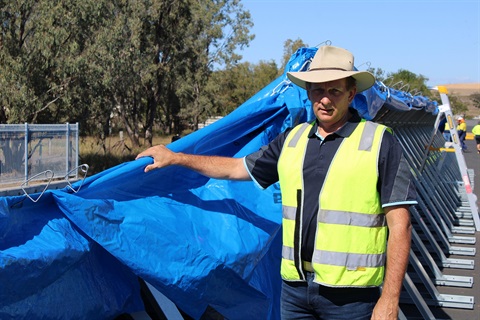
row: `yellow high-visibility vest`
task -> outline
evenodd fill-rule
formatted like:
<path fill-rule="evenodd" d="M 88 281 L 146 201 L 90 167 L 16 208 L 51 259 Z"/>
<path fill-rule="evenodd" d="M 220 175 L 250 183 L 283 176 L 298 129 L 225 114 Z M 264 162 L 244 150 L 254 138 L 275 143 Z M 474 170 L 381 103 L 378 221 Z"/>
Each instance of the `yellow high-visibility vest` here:
<path fill-rule="evenodd" d="M 472 133 L 475 135 L 480 135 L 480 124 L 475 125 L 472 129 Z"/>
<path fill-rule="evenodd" d="M 387 234 L 385 215 L 381 206 L 380 196 L 377 190 L 378 172 L 378 157 L 383 134 L 387 127 L 363 119 L 351 135 L 343 140 L 331 163 L 319 196 L 319 209 L 317 220 L 314 251 L 311 263 L 315 274 L 315 282 L 328 286 L 349 287 L 364 287 L 379 286 L 383 283 Z M 301 256 L 303 207 L 304 195 L 303 166 L 308 140 L 308 135 L 314 123 L 309 124 L 305 123 L 294 128 L 287 137 L 278 162 L 279 181 L 282 195 L 283 225 L 283 242 L 281 272 L 282 278 L 289 281 L 301 281 L 305 279 Z"/>

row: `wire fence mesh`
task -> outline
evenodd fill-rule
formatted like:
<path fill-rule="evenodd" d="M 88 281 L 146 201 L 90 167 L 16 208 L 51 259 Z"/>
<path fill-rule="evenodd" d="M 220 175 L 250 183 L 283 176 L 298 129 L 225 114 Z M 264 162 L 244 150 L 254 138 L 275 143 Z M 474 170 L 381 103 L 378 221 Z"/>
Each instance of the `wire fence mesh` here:
<path fill-rule="evenodd" d="M 54 179 L 77 175 L 72 169 L 78 167 L 79 145 L 79 130 L 78 123 L 74 124 L 26 124 L 0 124 L 0 187 L 5 186 L 28 182 L 35 182 L 36 179 L 40 180 L 44 179 L 42 172 L 49 170 L 53 173 Z"/>

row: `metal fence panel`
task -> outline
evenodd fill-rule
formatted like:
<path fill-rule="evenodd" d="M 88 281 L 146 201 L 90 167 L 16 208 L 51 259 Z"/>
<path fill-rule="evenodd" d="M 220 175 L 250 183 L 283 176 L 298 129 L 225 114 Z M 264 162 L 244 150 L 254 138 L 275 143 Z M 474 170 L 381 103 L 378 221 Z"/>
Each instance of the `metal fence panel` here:
<path fill-rule="evenodd" d="M 26 124 L 0 124 L 0 185 L 4 185 L 24 183 L 29 180 L 43 180 L 42 172 L 49 170 L 53 171 L 54 178 L 63 178 L 66 176 L 77 176 L 76 170 L 71 170 L 78 166 L 79 144 L 79 130 L 78 123 L 74 124 Z"/>

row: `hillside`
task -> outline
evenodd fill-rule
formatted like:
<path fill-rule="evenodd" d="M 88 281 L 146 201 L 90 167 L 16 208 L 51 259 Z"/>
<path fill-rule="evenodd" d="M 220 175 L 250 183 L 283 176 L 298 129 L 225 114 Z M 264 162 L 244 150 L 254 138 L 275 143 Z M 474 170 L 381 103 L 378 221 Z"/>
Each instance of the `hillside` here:
<path fill-rule="evenodd" d="M 475 107 L 470 96 L 475 93 L 480 93 L 480 83 L 464 83 L 460 84 L 449 84 L 443 85 L 448 89 L 448 94 L 452 96 L 452 95 L 456 96 L 467 106 L 468 110 L 465 116 L 468 118 L 472 118 L 480 116 L 480 108 Z"/>
<path fill-rule="evenodd" d="M 461 84 L 450 84 L 442 85 L 446 87 L 449 92 L 449 94 L 453 94 L 460 97 L 464 96 L 468 96 L 474 93 L 480 93 L 480 83 L 465 83 Z"/>

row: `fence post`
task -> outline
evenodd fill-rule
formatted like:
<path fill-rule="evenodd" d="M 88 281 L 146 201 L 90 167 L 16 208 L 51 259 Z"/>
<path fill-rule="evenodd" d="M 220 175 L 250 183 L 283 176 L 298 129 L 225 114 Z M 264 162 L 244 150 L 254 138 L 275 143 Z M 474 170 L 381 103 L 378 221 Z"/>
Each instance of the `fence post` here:
<path fill-rule="evenodd" d="M 28 133 L 28 124 L 29 123 L 25 122 L 25 128 L 24 149 L 25 147 L 24 154 L 24 167 L 25 165 L 24 174 L 24 182 L 28 181 L 28 140 L 29 142 Z"/>
<path fill-rule="evenodd" d="M 76 132 L 75 138 L 76 148 L 75 166 L 77 169 L 79 165 L 79 123 L 77 122 L 75 126 Z M 75 179 L 78 179 L 78 170 L 76 170 L 75 175 Z"/>
<path fill-rule="evenodd" d="M 69 124 L 67 121 L 66 126 L 66 170 L 65 175 L 67 176 L 69 172 L 69 156 L 70 152 L 69 147 L 69 141 L 70 135 Z M 68 177 L 67 178 L 68 180 Z"/>

